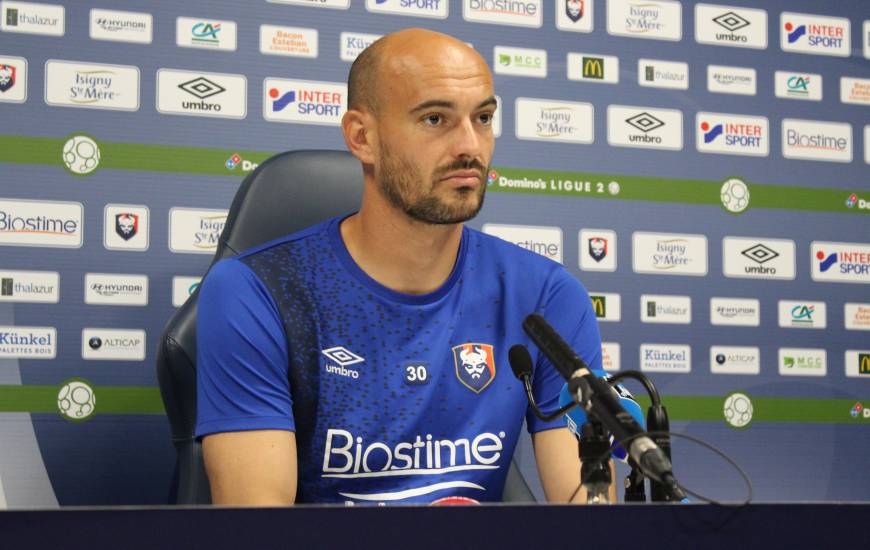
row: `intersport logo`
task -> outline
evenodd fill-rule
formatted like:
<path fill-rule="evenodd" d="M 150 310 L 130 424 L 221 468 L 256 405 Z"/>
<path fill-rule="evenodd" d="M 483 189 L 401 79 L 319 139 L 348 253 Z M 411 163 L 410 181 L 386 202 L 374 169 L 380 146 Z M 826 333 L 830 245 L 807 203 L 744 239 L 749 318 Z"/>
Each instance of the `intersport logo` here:
<path fill-rule="evenodd" d="M 538 28 L 542 26 L 542 0 L 463 0 L 463 20 L 481 23 L 531 27 Z"/>
<path fill-rule="evenodd" d="M 760 156 L 765 157 L 769 155 L 769 123 L 767 118 L 743 115 L 705 112 L 697 112 L 696 117 L 696 147 L 699 152 L 748 156 Z"/>
<path fill-rule="evenodd" d="M 138 67 L 132 66 L 86 63 L 74 61 L 48 60 L 45 65 L 46 84 L 44 94 L 45 104 L 57 106 L 128 111 L 137 111 L 139 107 L 139 87 L 140 75 Z"/>
<path fill-rule="evenodd" d="M 811 258 L 812 263 L 811 276 L 813 280 L 818 281 L 870 284 L 870 245 L 866 244 L 813 241 L 811 245 Z"/>
<path fill-rule="evenodd" d="M 682 120 L 682 112 L 678 110 L 649 108 L 645 107 L 614 105 L 610 105 L 607 110 L 608 126 L 608 143 L 613 146 L 681 151 L 683 147 Z"/>
<path fill-rule="evenodd" d="M 58 272 L 36 271 L 22 271 L 0 270 L 0 302 L 59 303 L 59 276 Z"/>
<path fill-rule="evenodd" d="M 767 14 L 766 10 L 744 8 L 729 6 L 702 4 L 697 4 L 695 8 L 695 39 L 698 43 L 724 46 L 761 49 L 765 49 L 768 43 L 767 30 Z"/>
<path fill-rule="evenodd" d="M 197 72 L 169 69 L 158 69 L 157 74 L 157 111 L 164 114 L 239 119 L 244 119 L 247 114 L 247 80 L 244 75 L 236 74 Z"/>
<path fill-rule="evenodd" d="M 806 160 L 848 163 L 852 161 L 852 126 L 846 123 L 793 119 L 782 119 L 782 155 L 788 159 L 802 159 Z"/>
<path fill-rule="evenodd" d="M 279 78 L 265 78 L 264 85 L 263 116 L 267 121 L 327 125 L 340 125 L 342 116 L 346 110 L 347 87 L 344 83 L 277 79 Z"/>
<path fill-rule="evenodd" d="M 448 0 L 366 0 L 366 8 L 369 12 L 376 13 L 384 13 L 409 16 L 432 18 L 446 19 L 448 15 Z"/>
<path fill-rule="evenodd" d="M 494 224 L 488 223 L 482 227 L 482 232 L 515 244 L 520 247 L 563 264 L 563 235 L 560 227 L 548 227 Z"/>
<path fill-rule="evenodd" d="M 756 95 L 757 91 L 757 77 L 756 70 L 752 68 L 714 65 L 708 65 L 707 74 L 707 85 L 708 91 L 715 93 L 719 93 L 745 95 Z"/>
<path fill-rule="evenodd" d="M 809 54 L 848 57 L 851 53 L 850 21 L 846 18 L 828 17 L 816 15 L 787 12 L 782 12 L 780 16 L 780 44 L 783 51 Z"/>
<path fill-rule="evenodd" d="M 607 0 L 607 32 L 612 35 L 661 40 L 678 41 L 682 38 L 681 4 L 675 1 L 667 0 Z"/>
<path fill-rule="evenodd" d="M 515 132 L 518 139 L 565 142 L 586 144 L 594 142 L 593 125 L 594 112 L 592 104 L 519 97 L 515 103 Z"/>
<path fill-rule="evenodd" d="M 742 278 L 794 280 L 796 272 L 796 246 L 793 240 L 726 236 L 723 240 L 723 274 L 727 277 Z"/>
<path fill-rule="evenodd" d="M 83 205 L 75 202 L 58 202 L 23 200 L 0 199 L 0 245 L 37 246 L 68 248 L 78 248 L 82 246 L 83 232 Z"/>

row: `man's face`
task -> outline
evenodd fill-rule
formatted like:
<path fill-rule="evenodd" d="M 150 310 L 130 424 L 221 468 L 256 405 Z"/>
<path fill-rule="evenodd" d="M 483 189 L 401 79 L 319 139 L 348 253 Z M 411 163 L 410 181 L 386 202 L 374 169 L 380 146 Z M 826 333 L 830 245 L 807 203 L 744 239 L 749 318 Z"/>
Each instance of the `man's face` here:
<path fill-rule="evenodd" d="M 450 224 L 463 222 L 474 217 L 482 206 L 486 187 L 486 179 L 494 145 L 491 122 L 496 107 L 489 70 L 481 60 L 456 47 L 420 56 L 404 56 L 386 63 L 382 88 L 385 92 L 377 116 L 379 143 L 375 174 L 382 193 L 391 204 L 413 219 L 430 224 Z"/>

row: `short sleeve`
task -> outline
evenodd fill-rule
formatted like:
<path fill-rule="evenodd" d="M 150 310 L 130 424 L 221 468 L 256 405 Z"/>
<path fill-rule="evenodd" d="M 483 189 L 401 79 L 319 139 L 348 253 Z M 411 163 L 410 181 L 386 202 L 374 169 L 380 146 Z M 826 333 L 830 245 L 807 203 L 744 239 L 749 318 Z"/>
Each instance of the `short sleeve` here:
<path fill-rule="evenodd" d="M 233 258 L 220 261 L 209 272 L 202 284 L 198 299 L 197 328 L 197 413 L 196 436 L 201 437 L 212 433 L 266 429 L 295 430 L 288 376 L 288 349 L 281 316 L 269 291 L 256 275 L 240 260 Z"/>
<path fill-rule="evenodd" d="M 538 313 L 543 316 L 592 370 L 602 371 L 601 340 L 597 320 L 588 293 L 579 281 L 564 269 L 560 269 L 553 278 L 553 282 L 548 288 Z M 533 394 L 540 409 L 546 413 L 555 411 L 559 406 L 559 394 L 565 382 L 562 376 L 546 357 L 539 350 L 533 376 Z M 565 419 L 560 417 L 550 422 L 541 421 L 530 410 L 526 416 L 529 433 L 565 426 Z"/>

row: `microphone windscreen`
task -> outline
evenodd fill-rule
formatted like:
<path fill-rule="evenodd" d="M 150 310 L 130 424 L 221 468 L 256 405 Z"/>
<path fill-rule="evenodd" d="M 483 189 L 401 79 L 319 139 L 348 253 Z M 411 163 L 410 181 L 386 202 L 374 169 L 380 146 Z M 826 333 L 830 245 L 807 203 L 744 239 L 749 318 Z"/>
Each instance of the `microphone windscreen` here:
<path fill-rule="evenodd" d="M 521 344 L 516 344 L 510 348 L 508 357 L 511 368 L 515 376 L 521 380 L 525 376 L 531 375 L 533 366 L 532 363 L 532 359 L 527 347 Z"/>

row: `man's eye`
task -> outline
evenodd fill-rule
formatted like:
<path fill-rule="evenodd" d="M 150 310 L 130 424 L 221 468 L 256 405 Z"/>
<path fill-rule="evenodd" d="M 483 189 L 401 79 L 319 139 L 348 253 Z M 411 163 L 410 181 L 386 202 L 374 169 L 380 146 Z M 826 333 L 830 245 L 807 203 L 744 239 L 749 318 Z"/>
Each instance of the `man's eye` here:
<path fill-rule="evenodd" d="M 436 126 L 440 124 L 443 120 L 442 116 L 438 114 L 431 114 L 426 116 L 424 120 L 428 125 L 432 126 Z"/>
<path fill-rule="evenodd" d="M 491 113 L 482 113 L 479 118 L 480 122 L 486 125 L 492 124 L 491 123 L 493 119 L 493 114 Z"/>

